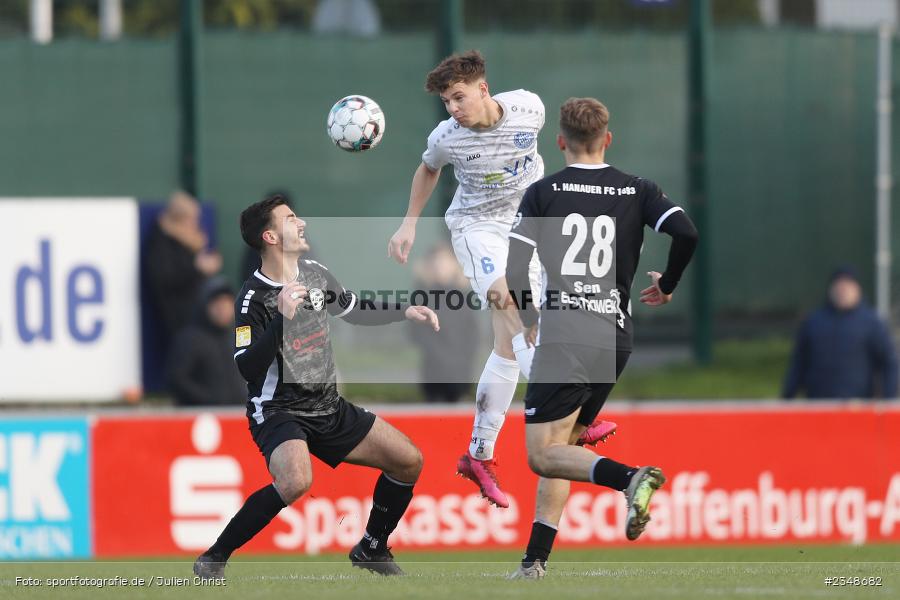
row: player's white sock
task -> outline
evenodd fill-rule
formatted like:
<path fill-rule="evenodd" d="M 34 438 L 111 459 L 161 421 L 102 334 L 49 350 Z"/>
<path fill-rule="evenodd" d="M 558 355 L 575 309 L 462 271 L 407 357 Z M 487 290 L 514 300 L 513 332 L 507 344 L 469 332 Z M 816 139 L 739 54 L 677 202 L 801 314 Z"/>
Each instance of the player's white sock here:
<path fill-rule="evenodd" d="M 534 346 L 528 346 L 523 333 L 519 333 L 512 338 L 512 347 L 520 370 L 522 374 L 526 379 L 530 379 L 530 372 L 535 350 Z"/>
<path fill-rule="evenodd" d="M 519 374 L 518 361 L 506 359 L 492 352 L 487 360 L 476 390 L 476 411 L 472 439 L 469 449 L 470 456 L 479 460 L 490 460 L 493 456 L 494 446 L 515 392 Z"/>

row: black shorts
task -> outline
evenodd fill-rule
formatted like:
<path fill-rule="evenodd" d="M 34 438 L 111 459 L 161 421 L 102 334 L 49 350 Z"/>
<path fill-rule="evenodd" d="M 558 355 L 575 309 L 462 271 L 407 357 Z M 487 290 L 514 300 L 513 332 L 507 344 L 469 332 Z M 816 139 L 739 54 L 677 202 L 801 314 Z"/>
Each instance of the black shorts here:
<path fill-rule="evenodd" d="M 265 458 L 267 466 L 273 452 L 282 442 L 297 439 L 306 441 L 310 453 L 333 468 L 337 467 L 345 458 L 366 436 L 374 424 L 376 416 L 372 413 L 340 398 L 337 412 L 327 415 L 310 417 L 300 416 L 285 412 L 278 412 L 266 417 L 262 423 L 257 423 L 251 419 L 250 431 L 254 441 Z"/>
<path fill-rule="evenodd" d="M 598 373 L 606 373 L 611 376 L 614 364 L 615 380 L 620 376 L 630 356 L 630 351 L 617 351 L 576 344 L 542 344 L 536 348 L 525 398 L 525 423 L 542 423 L 555 421 L 567 417 L 580 408 L 577 422 L 586 426 L 590 425 L 599 413 L 614 386 L 614 382 L 603 382 L 604 377 L 598 377 Z"/>

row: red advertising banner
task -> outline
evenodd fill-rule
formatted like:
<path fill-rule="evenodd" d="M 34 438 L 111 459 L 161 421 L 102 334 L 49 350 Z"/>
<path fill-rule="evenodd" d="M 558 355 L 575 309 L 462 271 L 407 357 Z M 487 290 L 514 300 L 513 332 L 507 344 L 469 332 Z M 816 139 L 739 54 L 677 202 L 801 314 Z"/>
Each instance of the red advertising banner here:
<path fill-rule="evenodd" d="M 674 404 L 670 407 L 611 406 L 605 415 L 619 424 L 619 434 L 597 451 L 625 463 L 662 466 L 669 481 L 653 498 L 652 521 L 639 544 L 900 541 L 900 407 L 885 405 L 838 405 L 799 407 L 732 405 L 700 408 Z M 207 548 L 250 493 L 270 482 L 264 460 L 251 440 L 244 416 L 204 414 L 146 418 L 97 418 L 93 430 L 94 553 L 100 557 L 196 553 Z M 425 455 L 425 467 L 409 510 L 391 540 L 397 548 L 525 547 L 532 519 L 537 478 L 526 465 L 522 416 L 510 415 L 497 445 L 500 480 L 512 503 L 508 509 L 491 508 L 471 483 L 455 476 L 456 459 L 466 450 L 473 416 L 465 412 L 423 413 L 386 412 L 381 415 L 412 438 Z M 345 464 L 334 470 L 314 459 L 314 483 L 309 494 L 281 513 L 244 551 L 316 553 L 350 548 L 361 537 L 377 472 Z M 622 493 L 587 484 L 574 484 L 557 539 L 557 547 L 624 544 L 625 505 Z"/>

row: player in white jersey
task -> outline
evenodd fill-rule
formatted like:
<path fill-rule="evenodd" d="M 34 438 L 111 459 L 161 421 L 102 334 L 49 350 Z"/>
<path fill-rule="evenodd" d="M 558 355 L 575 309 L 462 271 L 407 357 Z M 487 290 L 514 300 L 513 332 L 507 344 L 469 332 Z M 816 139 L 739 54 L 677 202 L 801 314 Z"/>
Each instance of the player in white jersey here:
<path fill-rule="evenodd" d="M 416 222 L 436 186 L 442 167 L 451 164 L 459 185 L 445 217 L 456 257 L 483 305 L 491 307 L 494 345 L 476 387 L 476 413 L 470 447 L 456 465 L 460 474 L 476 483 L 489 501 L 502 508 L 509 505 L 494 472 L 494 448 L 521 373 L 528 377 L 534 349 L 526 343 L 520 329 L 518 315 L 509 299 L 505 277 L 509 232 L 526 187 L 543 177 L 543 161 L 537 150 L 537 137 L 545 122 L 545 106 L 536 94 L 520 89 L 491 96 L 485 77 L 485 60 L 479 52 L 471 51 L 445 58 L 426 78 L 426 91 L 440 96 L 450 116 L 431 132 L 421 163 L 413 178 L 406 218 L 389 242 L 388 255 L 405 265 L 415 238 Z M 592 445 L 614 432 L 615 424 L 599 421 L 587 429 L 581 441 Z M 539 292 L 541 275 L 539 258 L 535 255 L 529 272 L 534 294 Z"/>

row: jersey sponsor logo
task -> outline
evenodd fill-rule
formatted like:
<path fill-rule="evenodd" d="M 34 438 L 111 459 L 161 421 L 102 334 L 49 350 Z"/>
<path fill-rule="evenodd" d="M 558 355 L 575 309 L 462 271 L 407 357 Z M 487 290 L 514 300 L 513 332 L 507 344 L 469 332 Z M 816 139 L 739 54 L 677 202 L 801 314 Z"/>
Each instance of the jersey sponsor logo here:
<path fill-rule="evenodd" d="M 235 329 L 235 346 L 239 348 L 249 346 L 251 343 L 251 326 L 242 326 Z"/>
<path fill-rule="evenodd" d="M 325 294 L 321 289 L 317 288 L 311 288 L 308 292 L 309 303 L 313 310 L 317 311 L 317 312 L 322 310 L 324 306 L 325 300 Z"/>
<path fill-rule="evenodd" d="M 517 132 L 514 136 L 514 142 L 515 146 L 521 149 L 526 149 L 533 145 L 535 141 L 535 134 L 532 132 Z"/>
<path fill-rule="evenodd" d="M 517 176 L 519 172 L 520 163 L 517 159 L 513 167 L 503 167 L 505 172 L 512 176 Z M 533 162 L 533 159 L 528 156 L 527 155 L 521 163 L 523 173 L 527 172 L 528 164 L 529 162 Z"/>
<path fill-rule="evenodd" d="M 613 288 L 608 291 L 609 298 L 592 298 L 563 291 L 549 291 L 542 309 L 553 310 L 582 310 L 604 315 L 616 315 L 616 322 L 619 328 L 625 329 L 625 316 L 621 306 L 621 296 L 618 289 Z M 590 293 L 600 293 L 599 290 Z M 590 289 L 597 289 L 592 285 Z"/>
<path fill-rule="evenodd" d="M 490 185 L 502 182 L 504 178 L 504 173 L 489 173 L 484 176 L 484 183 Z"/>
<path fill-rule="evenodd" d="M 467 162 L 477 159 L 481 157 L 481 153 L 474 153 L 476 154 L 469 155 L 465 158 Z"/>
<path fill-rule="evenodd" d="M 291 347 L 299 354 L 305 354 L 313 351 L 328 343 L 328 338 L 326 337 L 327 331 L 326 329 L 322 329 L 304 338 L 294 338 L 291 342 Z"/>

